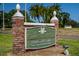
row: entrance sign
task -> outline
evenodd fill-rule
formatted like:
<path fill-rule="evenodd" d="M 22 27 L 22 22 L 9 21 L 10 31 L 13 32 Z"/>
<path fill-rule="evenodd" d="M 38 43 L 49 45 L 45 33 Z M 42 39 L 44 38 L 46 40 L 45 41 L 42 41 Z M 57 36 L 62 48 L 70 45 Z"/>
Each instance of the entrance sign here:
<path fill-rule="evenodd" d="M 25 22 L 24 24 L 24 17 L 22 13 L 20 11 L 20 6 L 18 3 L 16 6 L 17 11 L 12 17 L 12 32 L 14 37 L 13 42 L 13 53 L 19 55 L 25 53 L 26 49 L 36 49 L 45 48 L 50 46 L 55 45 L 56 41 L 55 42 L 56 38 L 56 34 L 57 28 L 60 26 L 58 24 L 59 22 L 56 16 L 56 11 L 54 11 L 53 16 L 50 22 L 50 24 L 48 23 L 29 23 Z"/>
<path fill-rule="evenodd" d="M 24 23 L 25 27 L 25 48 L 28 49 L 36 49 L 45 48 L 50 46 L 55 45 L 55 34 L 56 36 L 55 31 L 54 25 L 55 26 L 54 24 L 42 23 Z"/>

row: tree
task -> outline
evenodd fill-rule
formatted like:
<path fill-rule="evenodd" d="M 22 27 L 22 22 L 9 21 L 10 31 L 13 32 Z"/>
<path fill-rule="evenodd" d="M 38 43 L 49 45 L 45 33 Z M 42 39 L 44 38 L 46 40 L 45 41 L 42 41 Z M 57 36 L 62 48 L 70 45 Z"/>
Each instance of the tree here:
<path fill-rule="evenodd" d="M 57 17 L 61 11 L 61 8 L 59 4 L 56 3 L 54 4 L 51 6 L 50 6 L 49 10 L 52 17 L 53 10 L 54 11 L 58 12 L 57 13 Z"/>
<path fill-rule="evenodd" d="M 6 13 L 5 12 L 6 23 L 7 21 L 7 26 L 5 27 L 10 27 L 11 29 L 12 25 L 12 17 L 16 12 L 15 8 L 14 10 L 13 8 L 12 10 Z M 7 18 L 7 16 L 8 16 L 8 17 Z"/>
<path fill-rule="evenodd" d="M 28 14 L 26 10 L 26 21 L 28 22 L 32 22 L 30 19 L 29 15 Z M 25 10 L 21 10 L 21 12 L 23 15 L 24 17 L 25 15 Z"/>
<path fill-rule="evenodd" d="M 14 9 L 10 10 L 9 12 L 5 12 L 4 14 L 5 18 L 5 27 L 11 28 L 12 26 L 12 17 L 16 12 L 16 10 Z M 31 22 L 31 20 L 30 20 L 27 12 L 26 11 L 26 16 L 27 22 Z M 23 10 L 19 11 L 25 16 L 25 11 Z"/>
<path fill-rule="evenodd" d="M 41 15 L 43 18 L 44 19 L 45 10 L 44 12 L 45 9 L 43 5 L 41 4 L 34 4 L 36 5 L 31 5 L 30 12 L 31 15 L 34 19 L 37 18 L 39 23 L 40 21 L 40 19 L 39 19 Z"/>
<path fill-rule="evenodd" d="M 13 9 L 7 13 L 5 13 L 6 22 L 7 26 L 5 27 L 12 27 L 12 16 L 17 12 L 15 11 L 17 10 Z M 27 12 L 26 11 L 26 16 L 27 22 L 31 22 L 31 20 L 30 20 Z M 25 10 L 24 10 L 19 11 L 23 14 L 24 17 L 25 15 Z M 7 16 L 8 16 L 8 17 L 7 18 Z"/>
<path fill-rule="evenodd" d="M 3 18 L 2 13 L 4 11 L 0 11 L 0 29 L 2 27 L 2 23 L 3 19 L 2 16 Z"/>
<path fill-rule="evenodd" d="M 0 9 L 0 29 L 2 26 L 2 15 L 3 11 Z M 1 6 L 2 4 L 0 2 L 0 8 Z"/>
<path fill-rule="evenodd" d="M 64 27 L 66 25 L 70 25 L 69 21 L 70 19 L 70 14 L 66 12 L 62 12 L 61 14 L 62 20 L 62 26 Z"/>
<path fill-rule="evenodd" d="M 53 12 L 56 11 L 57 13 L 56 17 L 57 16 L 60 22 L 61 21 L 60 17 L 61 19 L 61 13 L 60 15 L 61 9 L 61 8 L 59 4 L 54 4 L 50 6 L 47 6 L 46 10 L 47 8 L 46 13 L 46 21 L 44 22 L 49 23 L 50 23 L 50 21 L 53 16 Z"/>
<path fill-rule="evenodd" d="M 79 24 L 78 22 L 77 24 L 77 22 L 70 19 L 70 14 L 67 12 L 62 11 L 61 6 L 58 4 L 54 4 L 50 6 L 45 7 L 43 4 L 32 4 L 29 11 L 30 11 L 29 14 L 26 10 L 26 16 L 27 22 L 33 22 L 30 18 L 30 16 L 33 18 L 35 19 L 33 20 L 38 20 L 38 22 L 50 23 L 50 21 L 53 16 L 53 11 L 56 11 L 57 13 L 57 15 L 56 15 L 59 20 L 59 25 L 60 27 L 64 27 L 66 25 L 72 25 L 74 27 Z M 12 9 L 12 10 L 8 12 L 4 12 L 5 20 L 5 26 L 8 27 L 12 27 L 12 17 L 16 12 L 16 10 Z M 0 26 L 2 26 L 2 17 L 1 19 L 2 15 L 1 13 L 0 16 L 0 23 L 1 21 Z M 25 10 L 21 10 L 21 12 L 25 17 Z M 43 21 L 41 21 L 40 16 L 43 18 Z M 38 19 L 36 19 L 36 18 L 37 18 Z"/>
<path fill-rule="evenodd" d="M 78 27 L 79 29 L 79 23 L 76 21 L 71 19 L 68 21 L 72 27 Z"/>

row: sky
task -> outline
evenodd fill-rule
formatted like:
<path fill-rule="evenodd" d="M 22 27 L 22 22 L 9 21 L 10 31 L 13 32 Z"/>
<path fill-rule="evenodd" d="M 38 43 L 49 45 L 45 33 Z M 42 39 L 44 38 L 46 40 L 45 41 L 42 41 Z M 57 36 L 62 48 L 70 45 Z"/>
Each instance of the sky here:
<path fill-rule="evenodd" d="M 70 13 L 70 18 L 79 22 L 79 3 L 59 3 L 60 6 L 63 12 L 67 12 Z M 6 3 L 8 4 L 4 4 L 4 11 L 8 12 L 9 11 L 13 9 L 16 9 L 16 3 Z M 44 6 L 48 6 L 48 7 L 52 5 L 54 3 L 43 3 Z M 29 9 L 31 5 L 30 3 L 27 3 L 26 6 L 27 11 L 29 11 Z M 21 6 L 21 10 L 24 10 L 25 8 L 25 4 L 21 3 L 20 6 Z M 0 8 L 1 11 L 3 9 L 1 5 Z"/>

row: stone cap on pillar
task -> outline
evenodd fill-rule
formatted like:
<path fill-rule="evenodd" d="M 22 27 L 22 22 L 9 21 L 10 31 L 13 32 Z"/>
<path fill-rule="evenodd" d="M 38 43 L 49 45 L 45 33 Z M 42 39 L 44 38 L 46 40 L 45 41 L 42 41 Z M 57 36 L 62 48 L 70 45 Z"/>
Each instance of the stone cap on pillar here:
<path fill-rule="evenodd" d="M 20 5 L 18 4 L 17 3 L 16 8 L 17 12 L 12 16 L 12 19 L 24 19 L 24 17 L 22 13 L 20 11 Z"/>
<path fill-rule="evenodd" d="M 58 21 L 58 18 L 56 16 L 56 11 L 54 11 L 53 14 L 53 16 L 50 21 L 53 22 L 54 20 Z"/>

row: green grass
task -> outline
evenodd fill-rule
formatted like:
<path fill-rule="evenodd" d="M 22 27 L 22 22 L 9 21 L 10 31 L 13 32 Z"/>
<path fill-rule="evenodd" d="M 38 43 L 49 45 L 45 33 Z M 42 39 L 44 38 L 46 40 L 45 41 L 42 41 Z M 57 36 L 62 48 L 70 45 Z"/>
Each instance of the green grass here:
<path fill-rule="evenodd" d="M 12 46 L 12 35 L 10 34 L 0 34 L 0 55 L 6 55 L 10 50 L 11 52 Z M 59 40 L 57 43 L 61 45 L 68 45 L 70 47 L 68 49 L 70 53 L 70 55 L 75 56 L 79 56 L 79 40 L 75 40 L 74 38 L 74 40 L 70 39 L 61 39 L 63 40 Z"/>
<path fill-rule="evenodd" d="M 11 51 L 12 47 L 12 35 L 10 34 L 0 34 L 0 55 L 7 55 L 8 52 Z"/>
<path fill-rule="evenodd" d="M 74 40 L 70 39 L 61 39 L 63 40 L 59 40 L 58 43 L 61 45 L 68 45 L 69 46 L 68 50 L 69 50 L 70 55 L 75 56 L 79 56 L 79 40 L 75 40 L 74 38 Z"/>
<path fill-rule="evenodd" d="M 12 34 L 4 34 L 0 33 L 0 55 L 7 55 L 7 53 L 11 51 L 12 47 L 12 41 L 13 37 Z M 71 39 L 61 39 L 63 40 L 58 40 L 57 44 L 64 45 L 68 45 L 69 46 L 68 50 L 69 48 L 70 55 L 75 56 L 79 56 L 79 40 Z M 77 29 L 78 31 L 79 29 L 79 28 Z M 61 30 L 60 28 L 61 32 L 63 29 Z M 75 29 L 76 31 L 76 28 Z M 74 29 L 73 28 L 73 30 L 74 30 Z"/>

